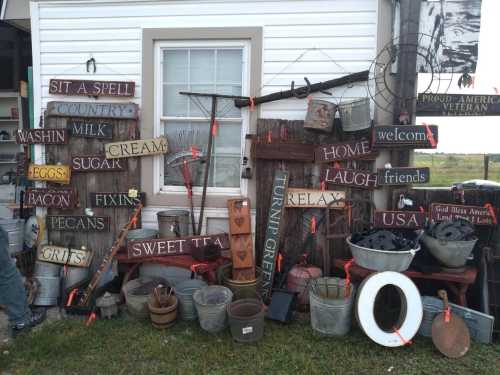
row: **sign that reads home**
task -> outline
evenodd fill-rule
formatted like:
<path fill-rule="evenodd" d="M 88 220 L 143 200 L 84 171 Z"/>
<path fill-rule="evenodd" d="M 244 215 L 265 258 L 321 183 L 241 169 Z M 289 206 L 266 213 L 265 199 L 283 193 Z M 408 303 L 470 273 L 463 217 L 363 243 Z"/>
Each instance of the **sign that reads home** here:
<path fill-rule="evenodd" d="M 424 227 L 426 217 L 425 213 L 417 211 L 374 211 L 374 228 L 384 228 L 407 229 L 420 229 Z"/>
<path fill-rule="evenodd" d="M 166 136 L 153 139 L 139 140 L 120 142 L 109 143 L 105 145 L 105 153 L 107 159 L 134 157 L 163 154 L 167 153 L 168 149 Z"/>
<path fill-rule="evenodd" d="M 92 259 L 93 253 L 92 251 L 81 249 L 66 248 L 59 246 L 45 245 L 39 247 L 37 253 L 37 259 L 41 261 L 62 264 L 79 267 L 89 267 Z"/>
<path fill-rule="evenodd" d="M 404 125 L 396 125 L 392 126 L 377 126 L 373 128 L 373 148 L 436 148 L 438 141 L 438 127 L 435 125 L 422 126 Z"/>
<path fill-rule="evenodd" d="M 345 191 L 338 191 L 309 189 L 293 188 L 287 188 L 286 197 L 287 197 L 285 207 L 319 208 L 345 208 L 345 203 L 346 195 Z"/>
<path fill-rule="evenodd" d="M 221 233 L 212 235 L 170 238 L 151 239 L 128 241 L 127 246 L 128 258 L 133 259 L 153 257 L 171 256 L 176 255 L 190 255 L 192 246 L 196 247 L 205 246 L 210 244 L 214 244 L 220 247 L 221 250 L 227 250 L 230 248 L 229 239 L 227 233 Z"/>
<path fill-rule="evenodd" d="M 417 99 L 416 112 L 416 116 L 498 116 L 500 113 L 500 95 L 481 95 L 459 94 L 419 94 Z"/>
<path fill-rule="evenodd" d="M 71 167 L 74 172 L 95 172 L 118 171 L 123 171 L 127 169 L 127 161 L 124 159 L 107 159 L 100 155 L 86 155 L 84 156 L 72 156 L 71 161 Z"/>
<path fill-rule="evenodd" d="M 91 96 L 96 97 L 100 96 L 115 97 L 133 97 L 135 92 L 135 82 L 128 81 L 107 81 L 85 80 L 57 79 L 51 79 L 49 83 L 49 93 L 55 95 L 72 95 Z"/>
<path fill-rule="evenodd" d="M 75 137 L 95 138 L 102 139 L 113 139 L 113 127 L 112 123 L 108 120 L 104 119 L 93 119 L 73 118 L 69 118 L 67 122 L 67 128 L 70 134 Z"/>
<path fill-rule="evenodd" d="M 67 144 L 68 140 L 68 133 L 66 129 L 23 129 L 17 131 L 16 136 L 16 140 L 18 144 L 28 145 L 29 144 L 44 144 L 48 145 L 63 144 Z"/>
<path fill-rule="evenodd" d="M 115 207 L 136 207 L 140 203 L 145 204 L 145 192 L 138 193 L 136 197 L 129 196 L 128 192 L 96 192 L 94 193 L 90 193 L 90 203 L 91 207 L 100 207 L 104 208 Z"/>
<path fill-rule="evenodd" d="M 459 205 L 436 203 L 432 203 L 430 209 L 431 219 L 434 221 L 450 221 L 462 218 L 467 220 L 476 225 L 494 226 L 496 222 L 496 212 L 489 209 L 490 208 L 479 206 Z"/>
<path fill-rule="evenodd" d="M 34 181 L 47 181 L 54 182 L 62 184 L 70 184 L 71 171 L 69 166 L 65 165 L 44 165 L 30 164 L 28 167 L 28 179 Z"/>
<path fill-rule="evenodd" d="M 430 180 L 430 169 L 427 167 L 418 168 L 408 167 L 402 168 L 394 168 L 378 169 L 378 185 L 402 185 L 419 184 L 428 183 Z"/>
<path fill-rule="evenodd" d="M 365 189 L 373 189 L 377 187 L 377 174 L 372 173 L 367 171 L 339 168 L 332 167 L 324 169 L 322 175 L 324 181 L 329 184 L 338 185 L 348 186 Z"/>
<path fill-rule="evenodd" d="M 322 163 L 342 160 L 359 159 L 367 159 L 371 158 L 375 159 L 378 153 L 370 148 L 370 141 L 366 140 L 361 140 L 357 141 L 348 142 L 318 146 L 315 150 L 315 162 Z"/>
<path fill-rule="evenodd" d="M 63 209 L 71 209 L 76 207 L 77 203 L 76 191 L 72 188 L 27 188 L 24 198 L 26 205 L 30 206 Z"/>
<path fill-rule="evenodd" d="M 46 217 L 47 221 L 48 230 L 61 231 L 88 232 L 105 232 L 109 231 L 109 217 L 93 216 L 75 216 L 49 215 Z"/>
<path fill-rule="evenodd" d="M 138 105 L 134 103 L 108 103 L 86 102 L 69 102 L 53 101 L 47 103 L 47 116 L 68 117 L 91 118 L 133 119 L 138 119 Z"/>

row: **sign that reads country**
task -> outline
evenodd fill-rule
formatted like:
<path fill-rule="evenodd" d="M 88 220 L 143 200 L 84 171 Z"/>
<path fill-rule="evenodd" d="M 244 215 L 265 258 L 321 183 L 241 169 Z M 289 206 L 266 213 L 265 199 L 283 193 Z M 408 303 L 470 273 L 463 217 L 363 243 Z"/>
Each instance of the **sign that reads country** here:
<path fill-rule="evenodd" d="M 70 95 L 91 96 L 96 97 L 100 96 L 115 97 L 133 97 L 135 92 L 135 82 L 127 81 L 107 81 L 85 80 L 59 79 L 51 79 L 49 83 L 49 93 L 55 95 Z"/>
<path fill-rule="evenodd" d="M 28 188 L 25 193 L 24 197 L 26 205 L 30 206 L 50 208 L 67 209 L 75 208 L 78 203 L 75 190 L 72 188 Z"/>
<path fill-rule="evenodd" d="M 498 116 L 500 113 L 500 95 L 482 95 L 460 94 L 419 94 L 417 99 L 416 116 Z"/>
<path fill-rule="evenodd" d="M 138 105 L 134 103 L 108 103 L 86 102 L 69 102 L 53 101 L 47 104 L 47 116 L 68 117 L 91 118 L 133 119 L 138 119 Z"/>
<path fill-rule="evenodd" d="M 56 231 L 92 232 L 105 232 L 109 231 L 109 217 L 93 216 L 76 216 L 50 215 L 46 217 L 48 229 Z"/>
<path fill-rule="evenodd" d="M 346 195 L 345 191 L 339 191 L 308 189 L 292 188 L 288 188 L 286 194 L 287 199 L 286 200 L 285 207 L 296 208 L 300 207 L 305 208 L 345 208 L 345 203 Z"/>
<path fill-rule="evenodd" d="M 374 211 L 374 228 L 384 228 L 407 229 L 420 229 L 424 227 L 426 217 L 425 213 L 417 211 Z"/>
<path fill-rule="evenodd" d="M 368 159 L 370 158 L 375 159 L 378 153 L 370 148 L 370 142 L 367 140 L 360 140 L 358 141 L 347 142 L 318 146 L 315 150 L 315 162 L 321 163 L 344 160 L 357 159 Z"/>
<path fill-rule="evenodd" d="M 437 203 L 433 203 L 430 208 L 431 218 L 434 221 L 450 221 L 462 218 L 467 220 L 476 225 L 494 226 L 496 222 L 496 213 L 493 208 L 491 209 L 480 206 L 458 205 Z"/>
<path fill-rule="evenodd" d="M 66 129 L 23 129 L 17 131 L 16 136 L 16 140 L 18 144 L 28 145 L 29 144 L 44 144 L 49 145 L 62 144 L 66 144 L 68 141 L 68 134 Z"/>
<path fill-rule="evenodd" d="M 47 181 L 54 182 L 62 184 L 70 184 L 71 171 L 69 166 L 65 165 L 44 165 L 30 164 L 28 167 L 28 179 L 34 181 Z"/>
<path fill-rule="evenodd" d="M 165 136 L 153 139 L 139 140 L 109 143 L 105 145 L 105 153 L 107 159 L 121 158 L 145 156 L 151 155 L 164 154 L 168 152 L 167 140 Z"/>
<path fill-rule="evenodd" d="M 92 259 L 93 253 L 92 251 L 81 249 L 71 249 L 59 246 L 43 245 L 38 248 L 37 255 L 37 260 L 48 262 L 62 264 L 79 267 L 89 267 Z"/>
<path fill-rule="evenodd" d="M 436 148 L 438 141 L 438 127 L 435 125 L 422 126 L 404 125 L 396 125 L 392 126 L 377 126 L 373 128 L 373 148 Z"/>
<path fill-rule="evenodd" d="M 127 246 L 128 258 L 133 259 L 153 257 L 171 256 L 176 255 L 190 255 L 192 246 L 199 247 L 211 244 L 215 244 L 222 250 L 227 250 L 230 248 L 229 239 L 227 233 L 221 233 L 212 235 L 170 238 L 151 239 L 128 241 Z"/>
<path fill-rule="evenodd" d="M 107 159 L 100 155 L 85 155 L 83 156 L 72 156 L 71 161 L 71 167 L 74 172 L 95 172 L 118 171 L 123 171 L 127 169 L 127 161 L 124 159 Z"/>
<path fill-rule="evenodd" d="M 408 167 L 402 168 L 394 168 L 378 169 L 378 185 L 402 185 L 419 184 L 428 183 L 430 180 L 430 169 L 427 167 L 418 168 Z"/>
<path fill-rule="evenodd" d="M 365 189 L 373 189 L 377 187 L 377 174 L 372 173 L 367 171 L 355 170 L 351 169 L 337 168 L 333 167 L 324 169 L 322 175 L 324 181 L 329 184 L 337 185 L 348 186 Z"/>
<path fill-rule="evenodd" d="M 109 120 L 103 119 L 93 119 L 73 118 L 69 118 L 67 124 L 67 128 L 72 137 L 78 137 L 92 138 L 105 139 L 113 139 L 113 124 Z"/>
<path fill-rule="evenodd" d="M 128 192 L 96 192 L 94 193 L 90 193 L 90 203 L 91 207 L 100 207 L 104 208 L 117 207 L 136 207 L 140 203 L 145 204 L 145 193 L 139 193 L 134 197 L 129 196 Z"/>

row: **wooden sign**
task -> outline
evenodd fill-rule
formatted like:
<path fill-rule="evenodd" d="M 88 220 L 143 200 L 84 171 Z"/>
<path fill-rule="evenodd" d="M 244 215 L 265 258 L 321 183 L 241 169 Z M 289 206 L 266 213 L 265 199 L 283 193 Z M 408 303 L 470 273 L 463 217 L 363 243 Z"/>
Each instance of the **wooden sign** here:
<path fill-rule="evenodd" d="M 276 170 L 275 172 L 269 209 L 265 239 L 262 260 L 262 277 L 261 294 L 264 301 L 268 299 L 273 286 L 276 260 L 279 249 L 280 238 L 286 195 L 286 190 L 288 186 L 289 174 L 287 171 Z"/>
<path fill-rule="evenodd" d="M 59 183 L 64 184 L 70 184 L 71 171 L 69 166 L 65 165 L 42 165 L 30 164 L 28 168 L 28 179 L 34 181 L 47 181 Z"/>
<path fill-rule="evenodd" d="M 127 248 L 129 259 L 133 259 L 153 257 L 171 256 L 178 255 L 190 255 L 191 244 L 196 247 L 204 246 L 210 244 L 218 245 L 223 250 L 229 250 L 229 241 L 227 233 L 221 233 L 212 235 L 171 238 L 150 239 L 142 240 L 128 241 Z"/>
<path fill-rule="evenodd" d="M 247 198 L 240 198 L 236 199 L 228 199 L 227 201 L 229 217 L 229 224 L 230 234 L 251 234 L 251 217 L 250 208 L 251 210 L 250 200 Z"/>
<path fill-rule="evenodd" d="M 282 160 L 290 160 L 299 162 L 314 162 L 314 145 L 310 144 L 288 143 L 262 143 L 252 142 L 251 154 L 253 159 Z"/>
<path fill-rule="evenodd" d="M 92 259 L 93 253 L 92 251 L 79 249 L 69 249 L 64 247 L 48 245 L 43 245 L 38 248 L 37 253 L 37 259 L 42 261 L 67 265 L 71 266 L 82 267 L 89 267 Z"/>
<path fill-rule="evenodd" d="M 333 208 L 344 208 L 345 206 L 346 193 L 343 191 L 323 190 L 313 189 L 288 188 L 286 194 L 286 199 L 285 206 L 289 208 L 324 208 L 328 207 Z"/>
<path fill-rule="evenodd" d="M 164 137 L 160 137 L 155 139 L 139 140 L 109 143 L 105 145 L 105 153 L 107 159 L 133 157 L 163 154 L 168 152 L 167 139 Z"/>
<path fill-rule="evenodd" d="M 24 200 L 25 198 L 25 204 L 29 206 L 64 209 L 70 209 L 75 208 L 78 202 L 76 192 L 73 188 L 28 188 L 25 193 Z"/>
<path fill-rule="evenodd" d="M 69 102 L 53 101 L 47 103 L 47 116 L 68 117 L 93 118 L 133 119 L 138 119 L 138 105 L 134 103 L 108 103 L 86 102 Z"/>
<path fill-rule="evenodd" d="M 402 168 L 396 168 L 378 169 L 378 185 L 400 185 L 419 184 L 428 183 L 430 180 L 430 169 L 427 167 L 418 168 L 408 167 Z"/>
<path fill-rule="evenodd" d="M 63 144 L 67 144 L 68 140 L 68 133 L 66 129 L 19 129 L 16 134 L 16 140 L 18 144 L 28 145 L 29 144 L 44 144 L 48 145 Z"/>
<path fill-rule="evenodd" d="M 438 127 L 435 125 L 422 126 L 412 125 L 396 125 L 392 126 L 377 126 L 373 128 L 373 148 L 436 148 L 438 141 Z"/>
<path fill-rule="evenodd" d="M 374 228 L 385 228 L 408 229 L 422 229 L 424 226 L 426 217 L 425 213 L 417 211 L 374 211 Z"/>
<path fill-rule="evenodd" d="M 251 229 L 251 214 L 250 209 L 251 207 L 249 198 L 239 198 L 235 199 L 230 199 L 227 201 L 229 217 L 230 239 L 233 274 L 235 269 L 242 269 L 251 268 L 253 271 L 253 278 L 255 278 L 255 266 L 253 254 L 253 245 Z M 248 273 L 251 274 L 252 270 Z"/>
<path fill-rule="evenodd" d="M 74 172 L 95 172 L 118 171 L 123 171 L 127 169 L 127 161 L 124 159 L 107 159 L 103 156 L 99 155 L 87 155 L 83 156 L 72 156 L 71 161 L 71 167 Z"/>
<path fill-rule="evenodd" d="M 315 163 L 321 163 L 344 160 L 357 159 L 375 159 L 378 154 L 379 153 L 371 149 L 369 140 L 360 140 L 358 141 L 347 142 L 318 146 L 315 150 Z"/>
<path fill-rule="evenodd" d="M 496 215 L 495 211 L 491 212 L 487 207 L 477 206 L 459 205 L 436 203 L 432 203 L 430 209 L 430 213 L 432 221 L 450 221 L 462 218 L 467 220 L 476 225 L 484 225 L 491 226 L 496 225 Z"/>
<path fill-rule="evenodd" d="M 69 118 L 67 124 L 67 129 L 71 136 L 78 137 L 92 138 L 105 139 L 113 139 L 113 126 L 108 120 L 104 119 L 89 119 Z"/>
<path fill-rule="evenodd" d="M 146 194 L 142 192 L 135 197 L 128 196 L 128 192 L 96 192 L 94 193 L 90 193 L 90 207 L 96 207 L 107 208 L 111 207 L 115 208 L 120 207 L 136 207 L 139 202 L 145 205 L 145 198 Z"/>
<path fill-rule="evenodd" d="M 49 93 L 55 95 L 69 95 L 73 96 L 76 95 L 97 97 L 101 96 L 112 97 L 133 97 L 135 92 L 135 82 L 128 81 L 107 81 L 85 80 L 59 79 L 51 79 L 49 83 Z"/>
<path fill-rule="evenodd" d="M 416 116 L 498 116 L 500 113 L 500 95 L 481 95 L 459 94 L 419 94 L 417 99 L 416 112 Z"/>
<path fill-rule="evenodd" d="M 329 184 L 347 186 L 366 189 L 373 189 L 377 187 L 377 174 L 365 171 L 331 167 L 333 168 L 327 168 L 323 171 L 322 176 L 323 181 Z"/>
<path fill-rule="evenodd" d="M 73 216 L 51 215 L 46 216 L 48 230 L 59 231 L 88 232 L 109 232 L 109 217 L 95 216 Z"/>

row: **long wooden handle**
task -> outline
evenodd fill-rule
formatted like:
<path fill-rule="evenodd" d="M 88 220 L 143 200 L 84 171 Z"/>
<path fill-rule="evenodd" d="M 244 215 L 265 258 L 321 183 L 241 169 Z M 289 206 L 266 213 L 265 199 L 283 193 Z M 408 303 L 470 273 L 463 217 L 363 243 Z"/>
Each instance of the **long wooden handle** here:
<path fill-rule="evenodd" d="M 444 290 L 442 289 L 438 291 L 438 295 L 443 301 L 444 305 L 444 309 L 447 310 L 449 308 L 449 304 L 447 292 Z"/>

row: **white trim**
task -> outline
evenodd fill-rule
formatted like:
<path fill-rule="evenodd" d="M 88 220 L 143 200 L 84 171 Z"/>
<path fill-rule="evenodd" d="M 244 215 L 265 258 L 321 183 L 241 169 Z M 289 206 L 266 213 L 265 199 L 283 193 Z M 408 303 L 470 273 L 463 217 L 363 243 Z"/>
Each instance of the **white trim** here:
<path fill-rule="evenodd" d="M 5 14 L 7 6 L 7 1 L 9 0 L 3 0 L 2 7 L 0 11 L 0 20 L 4 20 L 5 18 Z"/>

